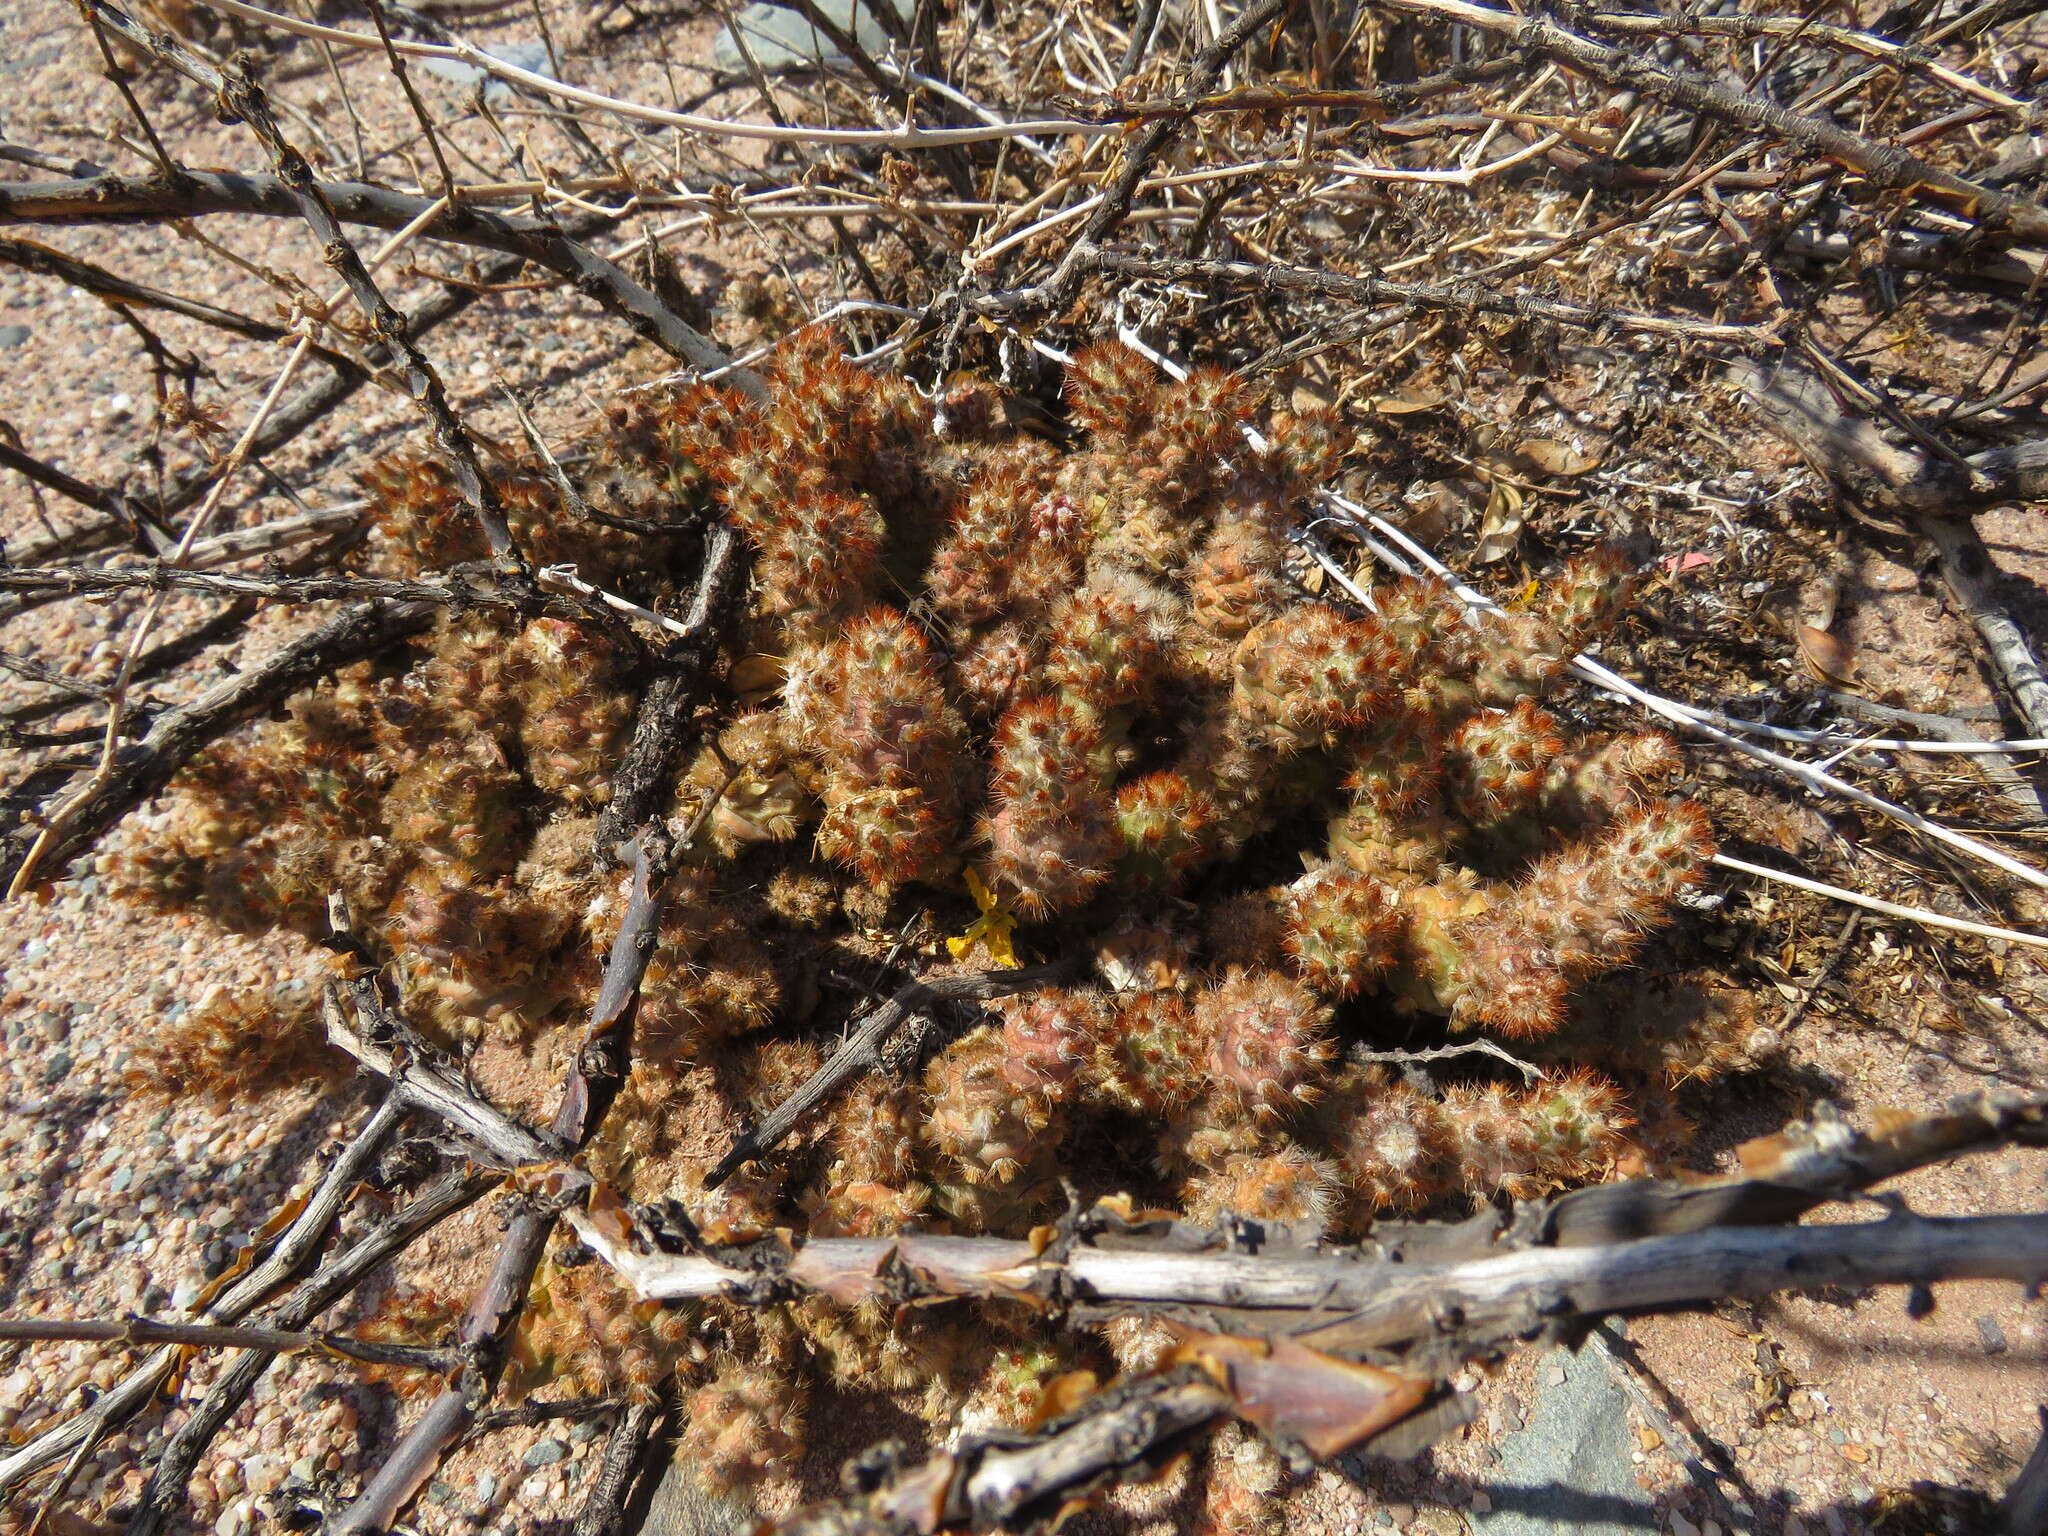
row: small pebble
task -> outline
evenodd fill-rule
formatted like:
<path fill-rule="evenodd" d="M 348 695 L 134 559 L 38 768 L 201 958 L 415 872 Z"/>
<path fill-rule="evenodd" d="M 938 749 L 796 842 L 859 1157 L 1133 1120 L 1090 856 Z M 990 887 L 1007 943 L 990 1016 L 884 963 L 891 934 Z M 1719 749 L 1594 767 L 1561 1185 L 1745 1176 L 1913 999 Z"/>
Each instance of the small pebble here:
<path fill-rule="evenodd" d="M 536 1442 L 526 1453 L 522 1464 L 529 1468 L 537 1468 L 547 1466 L 564 1459 L 568 1454 L 567 1448 L 560 1440 L 545 1439 Z"/>
<path fill-rule="evenodd" d="M 259 1494 L 272 1493 L 284 1483 L 286 1474 L 280 1457 L 259 1454 L 248 1458 L 242 1463 L 242 1474 L 249 1488 Z"/>
<path fill-rule="evenodd" d="M 495 1475 L 487 1472 L 479 1476 L 476 1486 L 476 1494 L 480 1503 L 487 1505 L 494 1500 L 498 1491 L 498 1480 Z"/>
<path fill-rule="evenodd" d="M 1999 1355 L 2006 1353 L 2009 1346 L 2007 1338 L 1995 1317 L 1987 1314 L 1976 1318 L 1975 1325 L 1986 1354 Z"/>
<path fill-rule="evenodd" d="M 1700 1536 L 1699 1527 L 1683 1514 L 1677 1511 L 1672 1511 L 1669 1517 L 1671 1536 Z"/>
<path fill-rule="evenodd" d="M 1520 1430 L 1524 1425 L 1524 1409 L 1519 1397 L 1511 1392 L 1502 1396 L 1499 1411 L 1502 1421 L 1509 1430 Z"/>

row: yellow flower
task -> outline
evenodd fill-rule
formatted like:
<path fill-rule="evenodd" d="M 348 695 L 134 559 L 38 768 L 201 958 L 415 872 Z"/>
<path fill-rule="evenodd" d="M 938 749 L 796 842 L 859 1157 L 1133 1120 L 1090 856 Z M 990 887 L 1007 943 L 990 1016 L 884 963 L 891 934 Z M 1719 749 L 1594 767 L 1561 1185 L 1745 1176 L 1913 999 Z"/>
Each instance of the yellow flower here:
<path fill-rule="evenodd" d="M 946 940 L 948 950 L 955 960 L 964 959 L 978 942 L 984 949 L 997 968 L 1017 968 L 1020 964 L 1012 943 L 1012 935 L 1018 922 L 1016 916 L 1007 910 L 971 866 L 964 871 L 969 892 L 981 913 L 960 936 Z"/>

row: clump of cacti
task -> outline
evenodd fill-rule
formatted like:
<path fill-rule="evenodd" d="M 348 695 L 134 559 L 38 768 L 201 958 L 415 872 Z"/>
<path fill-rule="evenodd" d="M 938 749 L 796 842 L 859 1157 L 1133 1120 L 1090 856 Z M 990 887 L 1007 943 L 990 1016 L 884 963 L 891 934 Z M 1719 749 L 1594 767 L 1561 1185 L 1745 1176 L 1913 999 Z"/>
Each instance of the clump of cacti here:
<path fill-rule="evenodd" d="M 141 1098 L 172 1101 L 195 1095 L 223 1103 L 273 1090 L 334 1079 L 338 1063 L 326 1047 L 316 993 L 304 988 L 274 990 L 267 995 L 245 994 L 215 983 L 179 1018 L 148 1034 L 137 1047 L 123 1075 L 128 1088 Z"/>
<path fill-rule="evenodd" d="M 1367 607 L 1308 598 L 1287 581 L 1287 528 L 1344 451 L 1334 416 L 1297 415 L 1249 447 L 1247 386 L 1213 370 L 1170 384 L 1121 346 L 1081 352 L 1066 386 L 1079 444 L 1065 451 L 1002 426 L 987 384 L 960 383 L 929 402 L 902 380 L 858 371 L 813 338 L 775 360 L 765 400 L 700 385 L 617 412 L 592 443 L 579 488 L 587 505 L 648 532 L 626 533 L 553 506 L 541 477 L 505 476 L 515 535 L 647 607 L 676 601 L 695 570 L 694 518 L 727 517 L 753 548 L 753 595 L 726 648 L 732 709 L 675 781 L 671 824 L 696 830 L 648 966 L 634 1072 L 587 1160 L 639 1199 L 674 1195 L 734 1241 L 783 1223 L 827 1236 L 1026 1228 L 1060 1207 L 1062 1181 L 1110 1187 L 1138 1177 L 1194 1215 L 1360 1226 L 1378 1211 L 1546 1190 L 1603 1173 L 1631 1120 L 1615 1084 L 1578 1065 L 1531 1084 L 1467 1071 L 1444 1088 L 1346 1058 L 1418 1023 L 1588 1053 L 1574 1003 L 1587 981 L 1626 962 L 1704 867 L 1713 843 L 1702 811 L 1665 795 L 1681 764 L 1661 735 L 1581 740 L 1544 705 L 1573 657 L 1626 611 L 1632 576 L 1614 551 L 1579 554 L 1508 611 L 1474 615 L 1430 578 L 1379 587 Z M 448 1036 L 490 1021 L 530 1035 L 590 1004 L 625 895 L 591 850 L 639 682 L 617 641 L 575 623 L 471 611 L 444 618 L 411 656 L 354 671 L 188 771 L 122 869 L 131 891 L 250 927 L 322 928 L 327 891 L 342 890 L 417 1022 Z M 1064 983 L 1002 1002 L 905 1076 L 861 1084 L 825 1112 L 809 1143 L 708 1195 L 700 1181 L 708 1144 L 784 1098 L 821 1057 L 805 1025 L 835 967 L 873 959 L 918 908 L 954 932 L 958 964 L 1011 964 L 1012 950 L 1073 963 Z M 693 1364 L 688 1451 L 717 1483 L 773 1472 L 802 1449 L 799 1378 L 811 1367 L 881 1391 L 951 1379 L 944 1401 L 1020 1402 L 1037 1388 L 1036 1355 L 934 1330 L 912 1350 L 904 1321 L 775 1308 L 782 1342 Z M 593 1387 L 646 1391 L 676 1346 L 582 1270 L 551 1271 L 525 1349 Z M 443 475 L 403 462 L 373 475 L 372 568 L 406 574 L 482 554 Z M 1106 1133 L 1147 1153 L 1110 1169 L 1075 1164 Z M 624 1351 L 623 1381 L 580 1362 L 590 1341 Z"/>

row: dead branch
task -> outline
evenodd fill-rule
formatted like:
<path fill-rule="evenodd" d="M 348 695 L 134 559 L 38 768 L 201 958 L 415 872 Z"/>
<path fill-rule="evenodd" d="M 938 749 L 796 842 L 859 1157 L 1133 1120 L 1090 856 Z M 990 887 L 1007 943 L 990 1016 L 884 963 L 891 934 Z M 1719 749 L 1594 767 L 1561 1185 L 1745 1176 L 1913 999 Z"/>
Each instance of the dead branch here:
<path fill-rule="evenodd" d="M 140 741 L 124 751 L 115 773 L 76 806 L 62 835 L 43 852 L 44 868 L 59 869 L 93 844 L 122 817 L 160 792 L 194 755 L 239 726 L 343 666 L 372 655 L 426 627 L 437 610 L 432 604 L 372 602 L 344 610 L 253 668 L 217 683 L 189 703 L 163 713 Z M 15 874 L 37 840 L 38 827 L 19 824 L 0 835 L 0 871 Z"/>
<path fill-rule="evenodd" d="M 311 166 L 278 126 L 266 95 L 245 66 L 237 65 L 224 74 L 167 33 L 151 33 L 106 0 L 83 0 L 89 15 L 132 45 L 157 58 L 215 97 L 225 118 L 248 123 L 273 158 L 292 204 L 311 229 L 327 265 L 337 273 L 380 339 L 396 355 L 407 391 L 427 416 L 434 441 L 454 473 L 457 492 L 477 520 L 494 558 L 512 570 L 524 572 L 524 564 L 511 539 L 501 498 L 481 467 L 471 435 L 451 408 L 439 375 L 408 332 L 404 318 L 390 305 L 322 195 Z"/>
<path fill-rule="evenodd" d="M 379 1223 L 309 1277 L 276 1310 L 273 1321 L 284 1327 L 297 1329 L 356 1289 L 372 1272 L 433 1226 L 482 1197 L 497 1182 L 494 1177 L 465 1168 L 446 1171 L 399 1211 Z M 232 1361 L 165 1447 L 128 1527 L 127 1536 L 154 1536 L 166 1522 L 212 1440 L 277 1357 L 267 1350 L 248 1350 Z"/>
<path fill-rule="evenodd" d="M 1775 136 L 1853 168 L 1877 186 L 1968 208 L 1988 233 L 2009 233 L 2035 242 L 2048 237 L 2048 208 L 1962 178 L 1900 147 L 1874 141 L 1821 117 L 1794 111 L 1746 91 L 1716 83 L 1681 67 L 1661 62 L 1645 49 L 1607 47 L 1544 18 L 1528 17 L 1461 0 L 1391 0 L 1397 9 L 1437 15 L 1497 35 L 1508 48 L 1557 61 L 1574 71 L 1755 134 Z"/>
<path fill-rule="evenodd" d="M 744 543 L 734 529 L 720 524 L 707 535 L 702 572 L 682 627 L 694 638 L 677 640 L 637 703 L 632 737 L 613 777 L 612 798 L 600 816 L 596 837 L 600 851 L 615 847 L 653 816 L 671 785 L 689 739 L 691 716 L 701 701 L 702 683 L 716 656 L 716 639 L 745 589 L 749 566 Z"/>
<path fill-rule="evenodd" d="M 1690 1183 L 1643 1179 L 1592 1187 L 1522 1211 L 1496 1244 L 1493 1225 L 1465 1233 L 1437 1260 L 1268 1243 L 1256 1253 L 1232 1251 L 1218 1234 L 1167 1221 L 1130 1224 L 1110 1206 L 1081 1219 L 1072 1245 L 912 1234 L 895 1238 L 820 1240 L 767 1257 L 751 1249 L 745 1272 L 704 1253 L 677 1256 L 636 1251 L 629 1220 L 605 1202 L 569 1216 L 579 1233 L 639 1293 L 653 1300 L 760 1294 L 764 1278 L 843 1303 L 912 1297 L 1063 1298 L 1103 1313 L 1176 1307 L 1229 1310 L 1240 1332 L 1258 1322 L 1355 1350 L 1454 1338 L 1466 1350 L 1488 1349 L 1539 1328 L 1543 1319 L 1822 1284 L 1905 1283 L 1963 1277 L 2030 1279 L 2048 1255 L 2048 1216 L 1938 1222 L 1904 1214 L 1859 1226 L 1795 1228 L 1776 1225 L 1911 1169 L 2006 1143 L 2048 1144 L 2048 1099 L 1982 1095 L 1956 1101 L 1943 1115 L 1893 1120 L 1864 1135 L 1827 1118 L 1744 1147 L 1744 1176 Z M 1322 1312 L 1336 1320 L 1302 1328 L 1302 1311 Z M 1106 1231 L 1112 1242 L 1096 1247 L 1087 1238 Z"/>
<path fill-rule="evenodd" d="M 570 1399 L 529 1399 L 514 1407 L 491 1410 L 479 1415 L 472 1427 L 471 1435 L 481 1435 L 512 1427 L 528 1427 L 562 1418 L 587 1419 L 616 1411 L 626 1404 L 621 1396 L 595 1395 Z"/>
<path fill-rule="evenodd" d="M 385 1531 L 488 1402 L 506 1362 L 510 1330 L 525 1308 L 528 1289 L 559 1215 L 554 1201 L 529 1201 L 510 1221 L 491 1274 L 473 1298 L 457 1335 L 464 1363 L 330 1527 L 333 1536 Z M 598 1124 L 626 1070 L 631 1027 L 662 910 L 662 890 L 675 852 L 665 833 L 649 828 L 623 853 L 632 870 L 630 896 L 609 956 L 605 976 L 548 1131 L 552 1142 L 573 1150 L 580 1147 Z M 708 569 L 699 590 L 713 580 Z"/>
<path fill-rule="evenodd" d="M 663 1413 L 658 1406 L 635 1402 L 621 1415 L 608 1440 L 596 1476 L 571 1529 L 571 1536 L 614 1536 L 623 1529 L 638 1484 L 647 1471 L 647 1453 L 660 1432 Z"/>
<path fill-rule="evenodd" d="M 206 577 L 198 574 L 228 563 L 322 540 L 346 540 L 359 531 L 360 502 L 280 519 L 251 528 L 229 530 L 192 544 L 182 566 L 152 565 L 111 570 L 72 566 L 50 567 L 0 565 L 10 579 L 12 598 L 0 599 L 0 620 L 68 596 L 130 589 L 161 590 L 190 580 L 190 590 L 242 597 L 290 597 L 296 594 L 288 584 L 273 591 L 261 591 L 262 578 L 247 578 L 258 586 L 232 587 L 236 578 Z M 417 593 L 334 588 L 327 597 L 409 596 L 438 601 L 435 589 L 425 586 Z M 175 543 L 154 521 L 145 524 L 150 544 L 163 543 L 153 560 L 171 552 Z"/>
<path fill-rule="evenodd" d="M 804 1510 L 776 1528 L 785 1536 L 927 1536 L 943 1529 L 995 1527 L 1039 1513 L 1051 1515 L 1063 1502 L 1112 1482 L 1153 1475 L 1181 1443 L 1231 1410 L 1231 1397 L 1199 1367 L 1191 1365 L 1102 1392 L 1032 1436 L 976 1437 L 916 1468 L 898 1468 L 883 1460 L 849 1467 L 849 1480 L 859 1490 L 844 1501 Z"/>
<path fill-rule="evenodd" d="M 1059 1295 L 1085 1305 L 1090 1318 L 1176 1310 L 1227 1311 L 1239 1332 L 1280 1332 L 1341 1351 L 1381 1349 L 1452 1335 L 1471 1352 L 1541 1332 L 1547 1319 L 1835 1285 L 1912 1284 L 1963 1278 L 1996 1278 L 2031 1284 L 2048 1274 L 2048 1216 L 1929 1218 L 1900 1214 L 1878 1222 L 1798 1228 L 1737 1227 L 1572 1247 L 1532 1246 L 1482 1259 L 1440 1264 L 1374 1261 L 1354 1251 L 1240 1253 L 1191 1250 L 1214 1235 L 1176 1223 L 1166 1224 L 1154 1244 L 1039 1254 L 1028 1241 L 917 1235 L 885 1239 L 821 1239 L 793 1251 L 773 1276 L 778 1283 L 844 1304 L 945 1298 L 1015 1299 Z M 579 1235 L 647 1299 L 744 1298 L 762 1285 L 761 1272 L 736 1270 L 703 1255 L 637 1255 L 589 1216 L 571 1213 Z"/>
<path fill-rule="evenodd" d="M 467 608 L 500 607 L 531 616 L 552 611 L 561 616 L 584 617 L 584 606 L 552 603 L 544 593 L 511 590 L 484 570 L 452 570 L 442 582 L 347 576 L 276 577 L 216 572 L 151 564 L 113 569 L 69 567 L 0 568 L 0 591 L 84 596 L 122 592 L 156 593 L 177 590 L 227 597 L 247 597 L 295 603 L 315 603 L 341 600 L 402 602 Z M 245 552 L 237 549 L 216 558 L 243 558 Z M 353 517 L 344 514 L 339 520 L 342 526 L 353 525 Z M 324 521 L 334 514 L 319 514 Z"/>
<path fill-rule="evenodd" d="M 1822 472 L 1871 489 L 1902 512 L 1935 550 L 1954 601 L 1971 620 L 2032 736 L 2048 735 L 2048 683 L 2027 636 L 1996 594 L 1997 569 L 1967 515 L 1996 501 L 2036 499 L 2048 492 L 2048 439 L 1969 455 L 1961 468 L 1934 455 L 1890 444 L 1869 419 L 1848 413 L 1819 377 L 1789 362 L 1769 372 L 1746 360 L 1731 365 L 1730 376 L 1761 422 L 1799 449 Z"/>
<path fill-rule="evenodd" d="M 265 1259 L 199 1310 L 200 1317 L 227 1325 L 238 1321 L 289 1280 L 310 1257 L 405 1111 L 388 1102 L 376 1110 L 325 1175 Z M 0 1497 L 8 1494 L 39 1469 L 59 1461 L 104 1428 L 122 1424 L 146 1407 L 176 1363 L 177 1350 L 166 1346 L 95 1402 L 91 1409 L 73 1417 L 0 1459 Z"/>
<path fill-rule="evenodd" d="M 176 542 L 159 527 L 154 538 L 143 537 L 148 529 L 133 498 L 87 486 L 63 475 L 66 485 L 50 484 L 53 489 L 102 513 L 105 520 L 63 530 L 56 537 L 21 541 L 8 550 L 13 559 L 30 566 L 66 556 L 92 553 L 129 540 L 148 553 L 160 553 Z M 276 452 L 348 399 L 369 380 L 359 369 L 329 369 L 328 377 L 310 384 L 271 414 L 251 444 L 251 456 L 257 459 Z M 468 309 L 480 298 L 484 288 L 451 284 L 412 315 L 408 323 L 412 335 L 422 335 Z M 171 482 L 160 498 L 149 501 L 155 517 L 167 521 L 202 498 L 216 477 L 212 464 L 201 464 Z M 487 265 L 482 274 L 484 285 L 509 280 L 526 264 L 523 257 L 509 256 Z M 0 618 L 14 615 L 47 598 L 16 597 L 11 604 L 0 604 Z M 0 462 L 19 468 L 4 442 L 0 442 Z"/>
<path fill-rule="evenodd" d="M 374 978 L 365 975 L 349 983 L 331 985 L 322 1003 L 327 1039 L 370 1070 L 390 1079 L 396 1100 L 439 1117 L 459 1133 L 475 1142 L 498 1167 L 506 1169 L 553 1161 L 565 1155 L 561 1143 L 518 1123 L 468 1090 L 457 1073 L 432 1057 L 409 1028 L 399 1035 L 400 1021 L 378 995 Z M 352 1027 L 340 1000 L 344 991 L 371 1028 L 362 1030 Z M 372 1028 L 382 1039 L 372 1039 Z"/>
<path fill-rule="evenodd" d="M 1098 251 L 1081 258 L 1091 270 L 1168 282 L 1228 283 L 1276 294 L 1318 294 L 1375 306 L 1391 303 L 1456 313 L 1485 313 L 1552 322 L 1590 331 L 1619 330 L 1760 348 L 1779 344 L 1773 329 L 1763 326 L 1718 324 L 1621 311 L 1522 294 L 1502 293 L 1478 282 L 1414 283 L 1266 263 L 1123 255 Z"/>
<path fill-rule="evenodd" d="M 1362 1045 L 1355 1046 L 1347 1053 L 1350 1059 L 1362 1065 L 1423 1065 L 1474 1055 L 1482 1055 L 1501 1062 L 1521 1074 L 1526 1082 L 1542 1081 L 1543 1073 L 1538 1067 L 1517 1057 L 1496 1042 L 1482 1037 L 1422 1050 L 1372 1049 Z"/>
<path fill-rule="evenodd" d="M 154 516 L 121 492 L 90 485 L 0 439 L 0 467 L 8 468 L 80 505 L 102 514 L 109 520 L 95 531 L 73 530 L 65 542 L 76 551 L 117 543 L 125 536 L 152 553 L 166 552 L 174 543 Z M 24 541 L 23 554 L 30 558 L 46 558 L 48 553 L 59 552 L 59 540 L 49 539 L 32 544 Z"/>
<path fill-rule="evenodd" d="M 0 1318 L 0 1340 L 109 1342 L 127 1345 L 167 1344 L 203 1348 L 241 1348 L 276 1354 L 323 1352 L 361 1361 L 444 1371 L 453 1364 L 445 1351 L 360 1340 L 345 1335 L 261 1327 L 193 1324 L 132 1316 L 119 1321 Z"/>
<path fill-rule="evenodd" d="M 1185 125 L 1189 115 L 1184 109 L 1149 121 L 1124 150 L 1121 166 L 1053 273 L 1030 288 L 970 300 L 963 312 L 1011 318 L 1055 312 L 1069 305 L 1098 255 L 1100 244 L 1124 221 L 1147 171 Z M 1259 0 L 1245 9 L 1191 61 L 1186 78 L 1188 95 L 1198 98 L 1212 91 L 1227 65 L 1257 31 L 1287 10 L 1286 0 Z"/>
<path fill-rule="evenodd" d="M 513 254 L 553 272 L 616 315 L 638 335 L 694 367 L 709 370 L 728 366 L 731 360 L 710 339 L 686 323 L 656 295 L 561 228 L 526 216 L 505 214 L 459 202 L 436 215 L 427 232 L 430 239 Z M 0 187 L 0 224 L 38 223 L 159 222 L 211 214 L 302 216 L 291 187 L 281 177 L 190 170 L 173 186 L 158 179 L 114 174 Z M 389 230 L 403 229 L 433 208 L 435 200 L 364 183 L 317 181 L 309 185 L 340 221 Z"/>
<path fill-rule="evenodd" d="M 718 1187 L 746 1162 L 773 1150 L 807 1114 L 855 1077 L 882 1068 L 891 1052 L 891 1036 L 935 1002 L 950 1000 L 987 1000 L 1025 991 L 1058 978 L 1064 968 L 1054 964 L 1018 969 L 911 981 L 856 1023 L 822 1065 L 794 1093 L 755 1126 L 743 1132 L 703 1180 L 706 1189 Z"/>
<path fill-rule="evenodd" d="M 118 304 L 132 304 L 162 310 L 253 340 L 270 342 L 291 338 L 289 328 L 139 283 L 92 263 L 27 240 L 0 238 L 0 262 L 77 286 Z M 355 361 L 331 349 L 319 348 L 319 353 L 332 367 L 356 369 Z"/>

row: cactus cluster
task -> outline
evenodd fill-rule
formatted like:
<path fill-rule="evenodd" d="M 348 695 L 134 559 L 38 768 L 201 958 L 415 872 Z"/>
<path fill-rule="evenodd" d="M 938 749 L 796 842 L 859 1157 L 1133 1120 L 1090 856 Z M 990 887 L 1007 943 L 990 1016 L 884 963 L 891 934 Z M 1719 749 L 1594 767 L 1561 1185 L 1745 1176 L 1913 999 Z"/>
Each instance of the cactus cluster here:
<path fill-rule="evenodd" d="M 1307 598 L 1288 581 L 1287 529 L 1346 448 L 1335 417 L 1296 415 L 1249 447 L 1247 386 L 1212 370 L 1173 384 L 1120 345 L 1078 354 L 1066 380 L 1071 442 L 1018 434 L 990 384 L 961 380 L 928 401 L 905 381 L 852 367 L 826 341 L 798 339 L 773 361 L 765 400 L 698 384 L 617 410 L 591 444 L 578 489 L 600 522 L 557 508 L 540 476 L 505 476 L 514 530 L 525 546 L 655 609 L 680 600 L 694 565 L 693 517 L 725 516 L 753 547 L 753 596 L 725 657 L 732 711 L 674 784 L 673 824 L 699 828 L 649 966 L 634 1075 L 588 1157 L 637 1199 L 679 1196 L 707 1229 L 875 1236 L 914 1227 L 1019 1232 L 1060 1205 L 1060 1183 L 1145 1186 L 1191 1212 L 1362 1227 L 1376 1212 L 1552 1189 L 1608 1169 L 1631 1119 L 1616 1084 L 1568 1058 L 1533 1085 L 1470 1072 L 1441 1087 L 1351 1057 L 1429 1020 L 1584 1061 L 1574 996 L 1664 921 L 1713 848 L 1703 812 L 1668 795 L 1680 758 L 1661 735 L 1580 740 L 1545 704 L 1573 656 L 1623 615 L 1631 572 L 1610 550 L 1578 555 L 1505 612 L 1472 615 L 1433 579 L 1397 581 L 1356 607 Z M 147 900 L 204 906 L 234 926 L 320 928 L 326 892 L 343 889 L 423 1026 L 458 1035 L 488 1022 L 530 1037 L 590 1001 L 623 895 L 590 851 L 638 681 L 614 644 L 577 624 L 466 612 L 445 617 L 410 656 L 354 670 L 191 769 L 122 859 L 125 886 Z M 817 1368 L 849 1385 L 925 1393 L 925 1408 L 1028 1401 L 1035 1358 L 1019 1338 L 795 1305 L 718 1323 L 735 1341 L 684 1369 L 666 1338 L 564 1269 L 547 1287 L 531 1358 L 595 1385 L 570 1336 L 629 1340 L 628 1387 L 675 1367 L 693 1394 L 691 1453 L 720 1481 L 784 1466 L 801 1448 L 800 1375 Z M 1020 949 L 1071 964 L 1065 983 L 995 1005 L 908 1078 L 859 1084 L 798 1145 L 707 1196 L 699 1179 L 721 1136 L 767 1110 L 821 1058 L 806 1023 L 838 973 L 867 966 L 911 913 L 956 932 L 972 914 L 982 898 L 983 966 Z M 379 520 L 369 568 L 411 574 L 482 553 L 445 480 L 421 463 L 391 463 L 370 480 Z"/>

